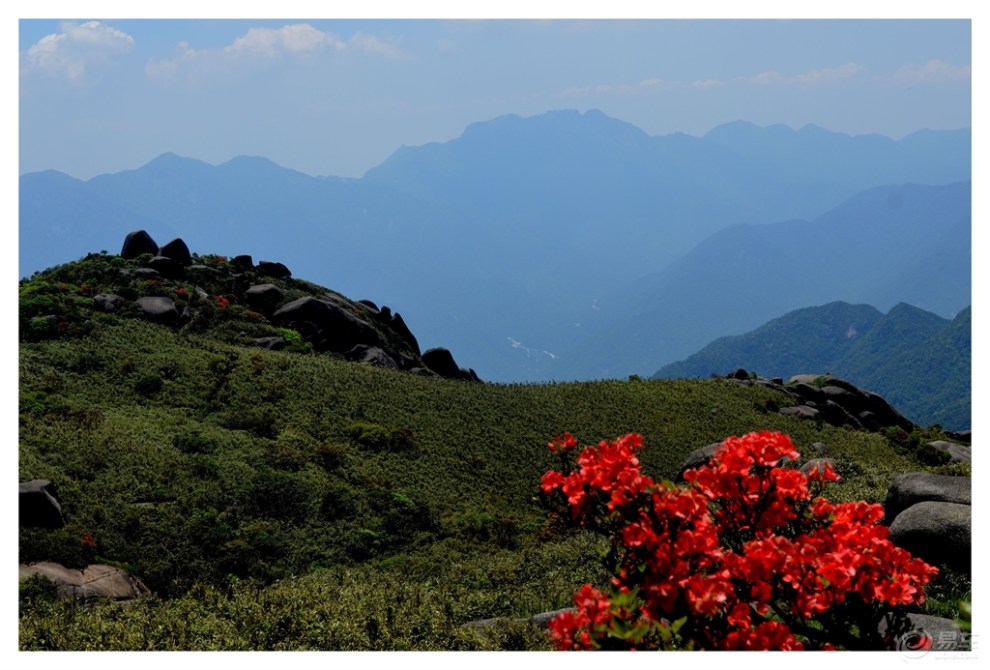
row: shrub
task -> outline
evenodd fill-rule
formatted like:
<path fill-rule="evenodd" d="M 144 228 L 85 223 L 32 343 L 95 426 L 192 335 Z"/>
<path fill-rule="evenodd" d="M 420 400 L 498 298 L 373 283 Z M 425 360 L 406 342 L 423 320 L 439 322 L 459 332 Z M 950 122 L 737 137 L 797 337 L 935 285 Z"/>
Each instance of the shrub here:
<path fill-rule="evenodd" d="M 280 327 L 276 329 L 278 335 L 282 337 L 288 345 L 302 345 L 302 338 L 299 332 L 293 329 Z"/>
<path fill-rule="evenodd" d="M 321 514 L 323 518 L 329 521 L 337 520 L 354 516 L 358 510 L 358 506 L 353 492 L 346 486 L 342 484 L 338 484 L 330 487 L 324 496 L 321 505 Z"/>
<path fill-rule="evenodd" d="M 19 581 L 19 604 L 22 611 L 36 607 L 44 603 L 54 603 L 57 599 L 57 586 L 55 582 L 40 574 L 33 574 Z"/>
<path fill-rule="evenodd" d="M 184 453 L 191 454 L 207 454 L 213 452 L 217 446 L 217 441 L 213 438 L 196 431 L 192 431 L 178 434 L 174 436 L 173 441 L 174 446 Z"/>
<path fill-rule="evenodd" d="M 356 422 L 347 427 L 347 431 L 350 437 L 359 445 L 374 451 L 388 451 L 398 453 L 409 452 L 414 453 L 418 452 L 418 446 L 411 431 L 407 428 L 398 428 L 390 430 L 376 424 L 364 422 Z"/>
<path fill-rule="evenodd" d="M 134 385 L 135 392 L 146 397 L 150 397 L 155 395 L 162 390 L 164 383 L 160 376 L 152 373 L 142 375 L 138 378 Z"/>
<path fill-rule="evenodd" d="M 784 458 L 797 459 L 799 455 L 786 434 L 763 432 L 728 438 L 706 466 L 685 472 L 686 488 L 654 481 L 641 473 L 636 451 L 642 447 L 642 437 L 632 434 L 582 450 L 577 457 L 577 467 L 564 472 L 551 470 L 543 476 L 542 491 L 560 503 L 579 525 L 605 533 L 612 541 L 607 560 L 614 576 L 607 593 L 587 584 L 575 594 L 576 611 L 563 614 L 551 623 L 552 640 L 563 649 L 631 648 L 780 649 L 887 649 L 908 627 L 905 608 L 924 601 L 924 587 L 938 571 L 888 541 L 882 506 L 856 502 L 834 504 L 815 494 L 838 477 L 828 464 L 809 478 L 797 470 L 778 467 Z M 565 461 L 578 442 L 567 434 L 548 446 Z M 878 632 L 881 618 L 887 621 L 886 638 Z"/>
<path fill-rule="evenodd" d="M 247 495 L 247 506 L 255 515 L 296 522 L 302 521 L 314 514 L 316 506 L 316 493 L 308 482 L 283 472 L 274 471 L 257 473 Z"/>
<path fill-rule="evenodd" d="M 460 534 L 468 539 L 484 542 L 492 542 L 500 547 L 510 549 L 517 548 L 518 544 L 519 528 L 517 523 L 513 518 L 498 516 L 485 512 L 473 511 L 460 518 L 457 524 Z"/>
<path fill-rule="evenodd" d="M 366 528 L 362 528 L 351 532 L 345 537 L 345 546 L 349 555 L 358 560 L 364 560 L 377 555 L 383 550 L 386 543 L 383 533 Z"/>
<path fill-rule="evenodd" d="M 277 417 L 274 409 L 269 406 L 254 406 L 244 409 L 235 409 L 228 412 L 223 421 L 223 427 L 234 430 L 246 430 L 259 437 L 271 439 L 275 438 L 278 433 Z"/>

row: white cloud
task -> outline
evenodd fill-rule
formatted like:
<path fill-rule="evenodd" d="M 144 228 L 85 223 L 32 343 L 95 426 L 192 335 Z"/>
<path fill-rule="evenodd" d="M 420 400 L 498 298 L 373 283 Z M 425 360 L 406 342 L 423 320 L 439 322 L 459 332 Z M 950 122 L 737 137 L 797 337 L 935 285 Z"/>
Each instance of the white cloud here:
<path fill-rule="evenodd" d="M 736 79 L 739 81 L 760 86 L 765 86 L 778 83 L 783 80 L 783 76 L 778 71 L 766 71 L 756 75 L 745 77 L 740 77 Z"/>
<path fill-rule="evenodd" d="M 307 24 L 293 24 L 278 29 L 262 28 L 252 28 L 243 36 L 237 38 L 223 50 L 226 55 L 234 57 L 246 55 L 273 58 L 283 53 L 300 54 L 320 52 L 329 47 L 339 51 L 346 47 L 335 35 L 318 30 Z"/>
<path fill-rule="evenodd" d="M 178 44 L 176 48 L 174 58 L 167 60 L 158 60 L 153 58 L 145 65 L 145 73 L 149 78 L 156 79 L 165 79 L 175 77 L 180 63 L 193 60 L 203 53 L 191 48 L 187 42 L 183 41 Z"/>
<path fill-rule="evenodd" d="M 190 62 L 196 61 L 199 72 L 224 72 L 237 63 L 275 62 L 283 59 L 308 60 L 327 53 L 332 54 L 351 52 L 362 52 L 390 58 L 401 58 L 405 55 L 395 46 L 375 36 L 359 32 L 346 41 L 331 32 L 320 31 L 308 23 L 286 25 L 278 28 L 253 27 L 226 46 L 218 49 L 194 50 L 186 41 L 179 44 L 172 58 L 162 60 L 150 59 L 144 68 L 147 78 L 164 80 L 176 78 Z"/>
<path fill-rule="evenodd" d="M 399 58 L 403 57 L 402 52 L 396 47 L 374 36 L 359 32 L 351 37 L 347 44 L 348 48 L 377 54 L 389 58 Z"/>
<path fill-rule="evenodd" d="M 586 97 L 592 94 L 594 90 L 594 88 L 590 86 L 585 87 L 572 87 L 565 90 L 561 93 L 561 97 L 576 99 Z"/>
<path fill-rule="evenodd" d="M 366 52 L 390 58 L 402 58 L 402 53 L 397 47 L 374 36 L 361 32 L 356 33 L 346 42 L 333 33 L 321 31 L 308 24 L 293 24 L 276 29 L 266 28 L 253 28 L 222 50 L 227 57 L 252 56 L 271 59 L 286 54 L 300 56 L 328 51 L 337 52 Z"/>
<path fill-rule="evenodd" d="M 863 70 L 862 66 L 852 62 L 849 62 L 837 68 L 827 68 L 811 70 L 806 73 L 792 77 L 787 80 L 788 83 L 795 83 L 808 86 L 831 83 L 854 76 Z"/>
<path fill-rule="evenodd" d="M 971 66 L 957 66 L 935 59 L 929 61 L 923 66 L 905 65 L 898 69 L 893 76 L 894 80 L 903 83 L 927 83 L 971 79 Z"/>
<path fill-rule="evenodd" d="M 835 68 L 813 69 L 801 74 L 786 77 L 779 72 L 774 70 L 761 72 L 755 75 L 736 77 L 733 81 L 756 86 L 789 85 L 813 86 L 831 83 L 854 76 L 863 71 L 863 67 L 855 63 L 851 62 Z M 694 88 L 711 88 L 724 83 L 729 83 L 718 80 L 702 80 L 691 83 Z"/>
<path fill-rule="evenodd" d="M 61 32 L 46 35 L 28 49 L 24 57 L 26 71 L 42 71 L 55 76 L 63 76 L 75 82 L 85 81 L 88 72 L 107 63 L 114 57 L 130 51 L 134 45 L 134 40 L 130 35 L 97 21 L 90 21 L 80 24 L 66 23 L 61 26 Z"/>

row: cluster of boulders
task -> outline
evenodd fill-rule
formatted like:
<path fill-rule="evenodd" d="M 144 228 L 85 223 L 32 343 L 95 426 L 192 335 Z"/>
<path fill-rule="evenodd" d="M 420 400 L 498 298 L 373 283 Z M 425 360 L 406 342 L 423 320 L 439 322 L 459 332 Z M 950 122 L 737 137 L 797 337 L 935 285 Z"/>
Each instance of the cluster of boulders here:
<path fill-rule="evenodd" d="M 890 540 L 930 563 L 947 566 L 962 572 L 970 572 L 972 544 L 971 477 L 940 475 L 918 472 L 897 475 L 890 487 L 885 503 L 885 522 L 890 525 Z"/>
<path fill-rule="evenodd" d="M 887 427 L 898 427 L 910 432 L 915 425 L 896 410 L 881 396 L 859 388 L 852 383 L 831 375 L 798 374 L 785 381 L 781 378 L 766 379 L 740 369 L 726 376 L 731 382 L 746 386 L 757 385 L 777 390 L 795 399 L 796 405 L 780 408 L 780 414 L 818 421 L 836 426 L 849 426 L 857 429 L 876 430 Z"/>
<path fill-rule="evenodd" d="M 474 370 L 458 366 L 449 350 L 438 346 L 421 353 L 418 342 L 400 315 L 367 300 L 353 301 L 330 292 L 287 300 L 284 291 L 271 281 L 291 278 L 291 271 L 282 263 L 267 261 L 254 262 L 250 255 L 239 255 L 230 259 L 229 264 L 237 290 L 234 298 L 275 325 L 294 330 L 319 353 L 332 352 L 351 360 L 373 366 L 470 381 L 480 381 Z M 200 280 L 205 283 L 223 274 L 216 268 L 194 263 L 186 243 L 178 238 L 160 248 L 146 231 L 140 230 L 126 235 L 120 255 L 128 260 L 150 255 L 145 265 L 134 273 L 144 279 L 158 278 Z M 168 325 L 180 325 L 192 318 L 188 304 L 180 310 L 175 301 L 168 296 L 144 296 L 135 301 L 141 315 L 149 320 Z M 254 339 L 257 345 L 269 349 L 282 349 L 289 344 L 283 336 L 273 335 Z M 93 299 L 107 311 L 116 311 L 122 300 L 114 294 L 99 294 Z M 196 291 L 200 299 L 209 299 L 209 294 L 197 285 Z M 257 278 L 271 278 L 267 281 L 253 282 Z"/>
<path fill-rule="evenodd" d="M 862 389 L 847 381 L 829 374 L 820 375 L 808 374 L 795 375 L 785 382 L 782 378 L 766 379 L 741 369 L 726 376 L 730 382 L 745 386 L 761 386 L 779 391 L 793 398 L 796 404 L 780 408 L 778 412 L 783 415 L 840 426 L 876 431 L 885 428 L 898 428 L 910 434 L 917 426 L 897 411 L 880 395 Z M 934 464 L 949 463 L 971 463 L 970 430 L 958 432 L 949 432 L 945 434 L 957 441 L 933 440 L 923 444 L 918 456 Z"/>

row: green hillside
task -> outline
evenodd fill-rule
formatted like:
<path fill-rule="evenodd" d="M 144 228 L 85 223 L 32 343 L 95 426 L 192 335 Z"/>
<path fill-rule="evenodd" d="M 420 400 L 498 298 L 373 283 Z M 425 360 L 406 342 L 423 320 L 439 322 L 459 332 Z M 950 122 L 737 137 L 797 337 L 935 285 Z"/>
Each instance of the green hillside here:
<path fill-rule="evenodd" d="M 495 617 L 521 617 L 568 606 L 578 585 L 604 580 L 597 537 L 573 530 L 539 504 L 539 476 L 556 465 L 545 445 L 553 435 L 570 430 L 585 444 L 635 431 L 645 437 L 644 469 L 655 477 L 674 477 L 688 452 L 732 434 L 768 429 L 788 432 L 800 449 L 824 441 L 844 476 L 831 497 L 881 501 L 894 473 L 927 468 L 884 436 L 798 421 L 772 411 L 789 399 L 767 388 L 741 386 L 725 380 L 639 380 L 543 385 L 496 385 L 455 380 L 363 365 L 297 341 L 284 351 L 270 351 L 254 344 L 254 338 L 280 333 L 268 318 L 238 303 L 238 274 L 223 257 L 193 257 L 216 270 L 196 279 L 141 278 L 136 271 L 148 260 L 96 254 L 21 281 L 19 478 L 53 481 L 67 522 L 60 530 L 20 529 L 20 562 L 48 560 L 79 568 L 94 561 L 126 567 L 156 594 L 125 607 L 111 602 L 82 608 L 21 590 L 20 649 L 549 649 L 540 632 L 521 624 L 465 629 L 466 622 Z M 208 298 L 189 299 L 190 318 L 169 326 L 147 322 L 131 306 L 141 295 L 178 295 L 178 289 Z M 292 279 L 280 279 L 286 295 L 327 290 Z M 94 297 L 112 292 L 123 299 L 119 308 L 106 313 Z M 87 534 L 95 540 L 95 550 L 80 541 Z M 229 295 L 227 306 L 211 298 Z"/>
<path fill-rule="evenodd" d="M 903 303 L 893 306 L 886 315 L 871 306 L 834 302 L 825 305 L 794 310 L 745 334 L 719 338 L 688 358 L 665 366 L 656 373 L 657 378 L 701 377 L 724 374 L 739 368 L 756 371 L 765 376 L 787 378 L 796 374 L 828 372 L 881 395 L 914 422 L 923 425 L 937 425 L 954 430 L 969 429 L 971 421 L 971 310 L 967 307 L 951 320 Z"/>

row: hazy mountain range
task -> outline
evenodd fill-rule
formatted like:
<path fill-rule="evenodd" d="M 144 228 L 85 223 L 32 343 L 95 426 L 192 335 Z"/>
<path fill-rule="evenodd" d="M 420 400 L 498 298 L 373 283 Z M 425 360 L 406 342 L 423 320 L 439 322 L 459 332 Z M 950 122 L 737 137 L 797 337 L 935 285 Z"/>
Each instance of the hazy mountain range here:
<path fill-rule="evenodd" d="M 835 302 L 792 311 L 745 334 L 719 338 L 686 359 L 664 366 L 654 376 L 663 378 L 702 377 L 725 374 L 741 367 L 762 376 L 788 378 L 793 375 L 830 373 L 882 395 L 910 419 L 921 425 L 937 424 L 956 430 L 969 429 L 971 421 L 971 309 L 966 307 L 952 321 L 901 302 L 885 314 L 871 306 Z"/>
<path fill-rule="evenodd" d="M 641 375 L 694 352 L 718 336 L 744 332 L 791 309 L 838 300 L 868 303 L 882 309 L 906 301 L 947 318 L 970 304 L 970 131 L 921 131 L 897 141 L 876 135 L 852 137 L 809 125 L 799 130 L 737 122 L 718 127 L 701 138 L 680 134 L 655 136 L 598 112 L 559 111 L 528 118 L 511 115 L 471 125 L 454 141 L 402 148 L 359 180 L 308 176 L 260 158 L 241 157 L 218 166 L 166 153 L 140 168 L 81 181 L 54 171 L 25 174 L 20 179 L 20 271 L 22 276 L 105 247 L 141 227 L 162 242 L 179 235 L 193 247 L 288 261 L 293 273 L 400 310 L 425 347 L 441 342 L 458 352 L 458 362 L 494 382 Z"/>

